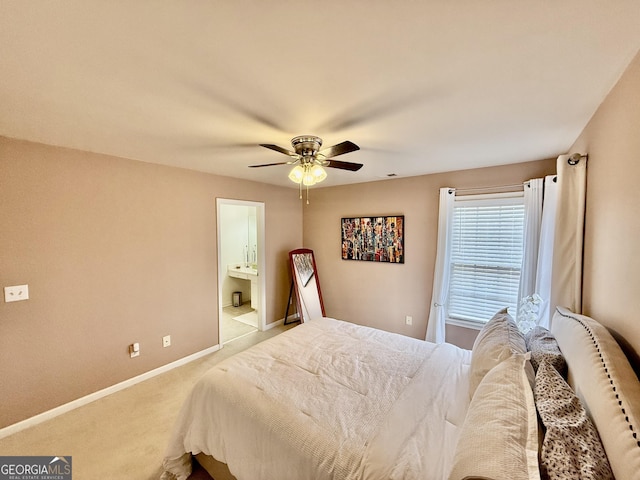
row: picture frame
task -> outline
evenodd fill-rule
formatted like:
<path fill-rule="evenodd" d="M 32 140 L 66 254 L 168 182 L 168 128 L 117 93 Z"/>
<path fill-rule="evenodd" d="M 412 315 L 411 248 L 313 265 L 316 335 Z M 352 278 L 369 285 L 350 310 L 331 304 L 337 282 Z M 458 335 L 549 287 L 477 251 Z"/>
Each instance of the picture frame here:
<path fill-rule="evenodd" d="M 369 215 L 371 216 L 347 217 L 341 219 L 341 248 L 343 260 L 352 260 L 403 264 L 405 256 L 404 245 L 404 236 L 405 222 L 404 215 Z"/>

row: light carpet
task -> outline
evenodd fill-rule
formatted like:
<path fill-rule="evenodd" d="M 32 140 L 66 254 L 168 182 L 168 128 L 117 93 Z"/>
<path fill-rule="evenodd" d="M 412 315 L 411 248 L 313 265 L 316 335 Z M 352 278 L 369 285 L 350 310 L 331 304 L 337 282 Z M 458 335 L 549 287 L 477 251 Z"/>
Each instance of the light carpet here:
<path fill-rule="evenodd" d="M 227 344 L 219 351 L 59 416 L 55 418 L 0 440 L 0 455 L 18 455 L 22 456 L 43 455 L 72 456 L 73 478 L 81 480 L 158 480 L 161 474 L 161 462 L 170 433 L 181 406 L 194 384 L 207 370 L 220 361 L 259 342 L 278 334 L 296 325 L 280 325 L 269 330 L 248 335 Z M 203 480 L 209 478 L 205 471 L 196 471 L 189 480 Z"/>

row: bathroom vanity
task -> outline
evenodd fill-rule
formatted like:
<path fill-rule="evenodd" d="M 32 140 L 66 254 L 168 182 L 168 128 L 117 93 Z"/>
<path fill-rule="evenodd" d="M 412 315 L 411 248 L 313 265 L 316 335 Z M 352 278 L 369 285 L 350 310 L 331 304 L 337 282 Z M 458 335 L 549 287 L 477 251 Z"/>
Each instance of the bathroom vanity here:
<path fill-rule="evenodd" d="M 258 269 L 251 264 L 246 266 L 239 264 L 233 264 L 228 266 L 227 271 L 228 276 L 239 279 L 246 280 L 251 282 L 251 307 L 257 310 L 259 307 Z"/>

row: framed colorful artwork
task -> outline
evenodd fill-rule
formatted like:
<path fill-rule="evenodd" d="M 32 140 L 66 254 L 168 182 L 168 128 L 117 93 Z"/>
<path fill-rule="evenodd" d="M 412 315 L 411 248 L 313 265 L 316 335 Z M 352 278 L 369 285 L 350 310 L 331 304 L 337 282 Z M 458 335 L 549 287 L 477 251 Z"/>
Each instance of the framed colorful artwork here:
<path fill-rule="evenodd" d="M 392 263 L 404 263 L 404 215 L 394 216 L 366 216 L 341 219 L 342 259 Z"/>

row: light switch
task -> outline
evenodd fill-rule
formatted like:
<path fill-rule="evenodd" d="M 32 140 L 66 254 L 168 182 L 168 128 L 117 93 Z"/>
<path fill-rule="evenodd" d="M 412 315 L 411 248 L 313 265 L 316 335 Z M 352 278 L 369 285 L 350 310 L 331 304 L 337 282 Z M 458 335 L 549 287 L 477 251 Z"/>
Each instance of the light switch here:
<path fill-rule="evenodd" d="M 5 303 L 26 300 L 29 298 L 28 285 L 20 285 L 14 286 L 4 287 Z"/>

